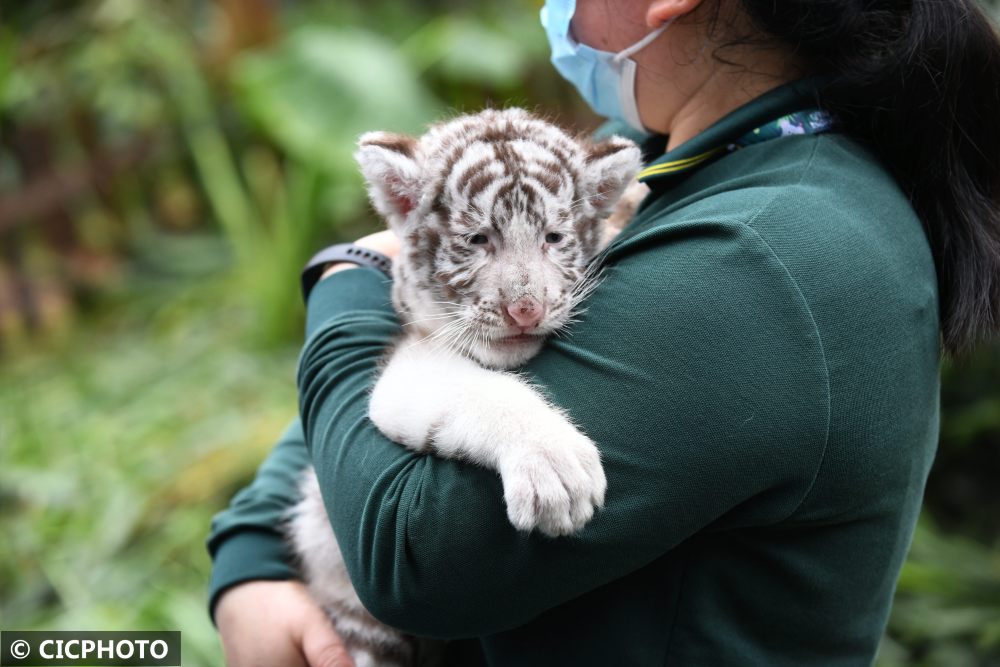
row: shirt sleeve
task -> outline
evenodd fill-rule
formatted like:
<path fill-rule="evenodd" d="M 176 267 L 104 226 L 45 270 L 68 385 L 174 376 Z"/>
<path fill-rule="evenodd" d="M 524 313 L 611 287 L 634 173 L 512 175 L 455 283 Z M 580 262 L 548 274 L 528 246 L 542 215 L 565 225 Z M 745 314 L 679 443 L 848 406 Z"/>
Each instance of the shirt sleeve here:
<path fill-rule="evenodd" d="M 707 222 L 669 225 L 638 235 L 618 249 L 599 287 L 589 296 L 586 311 L 566 336 L 549 338 L 542 352 L 518 371 L 568 414 L 599 446 L 608 481 L 606 505 L 580 533 L 561 539 L 517 532 L 507 521 L 498 474 L 466 463 L 414 453 L 382 436 L 367 417 L 368 397 L 382 353 L 402 330 L 389 300 L 390 282 L 369 268 L 339 272 L 318 284 L 309 303 L 309 335 L 299 365 L 300 413 L 328 512 L 354 586 L 366 607 L 383 622 L 414 634 L 452 638 L 490 634 L 522 625 L 538 614 L 644 566 L 697 532 L 776 524 L 788 518 L 810 490 L 826 445 L 829 404 L 827 371 L 818 332 L 798 285 L 770 248 L 748 225 Z"/>
<path fill-rule="evenodd" d="M 210 615 L 214 621 L 214 611 L 220 596 L 232 586 L 251 580 L 280 580 L 293 579 L 299 576 L 292 553 L 281 529 L 287 512 L 300 498 L 298 486 L 302 471 L 310 462 L 300 419 L 296 417 L 287 427 L 268 456 L 259 468 L 253 481 L 235 495 L 229 505 L 214 516 L 206 544 L 212 563 L 208 594 Z M 371 295 L 364 291 L 349 291 L 337 295 L 337 307 L 348 310 L 364 307 Z M 317 313 L 326 312 L 326 290 L 309 297 L 313 306 L 307 314 L 307 332 L 317 327 Z M 383 275 L 371 268 L 362 267 L 378 276 Z M 351 273 L 361 269 L 352 269 L 340 273 Z"/>
<path fill-rule="evenodd" d="M 297 572 L 291 564 L 293 560 L 280 528 L 286 511 L 298 500 L 298 480 L 309 460 L 300 420 L 296 418 L 286 429 L 267 458 L 259 468 L 253 482 L 234 496 L 229 506 L 213 517 L 207 547 L 213 562 L 209 586 L 209 611 L 214 623 L 214 608 L 223 592 L 234 585 L 251 580 L 280 580 L 297 578 Z"/>

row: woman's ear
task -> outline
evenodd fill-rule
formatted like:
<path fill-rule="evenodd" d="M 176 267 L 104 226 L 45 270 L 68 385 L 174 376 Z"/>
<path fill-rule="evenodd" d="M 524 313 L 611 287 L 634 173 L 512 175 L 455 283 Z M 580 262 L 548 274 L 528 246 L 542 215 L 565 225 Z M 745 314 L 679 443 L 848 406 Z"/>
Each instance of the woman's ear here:
<path fill-rule="evenodd" d="M 702 0 L 655 0 L 649 4 L 646 14 L 646 23 L 649 28 L 657 28 L 668 21 L 678 18 L 694 10 L 701 4 Z"/>
<path fill-rule="evenodd" d="M 642 156 L 639 147 L 631 140 L 616 135 L 586 148 L 583 184 L 586 199 L 591 206 L 595 216 L 602 217 L 608 214 L 614 205 L 642 167 Z"/>
<path fill-rule="evenodd" d="M 384 132 L 370 132 L 361 136 L 354 156 L 366 181 L 371 202 L 379 214 L 383 216 L 394 231 L 400 232 L 409 213 L 416 208 L 420 200 L 423 181 L 417 148 L 417 141 L 411 137 Z"/>

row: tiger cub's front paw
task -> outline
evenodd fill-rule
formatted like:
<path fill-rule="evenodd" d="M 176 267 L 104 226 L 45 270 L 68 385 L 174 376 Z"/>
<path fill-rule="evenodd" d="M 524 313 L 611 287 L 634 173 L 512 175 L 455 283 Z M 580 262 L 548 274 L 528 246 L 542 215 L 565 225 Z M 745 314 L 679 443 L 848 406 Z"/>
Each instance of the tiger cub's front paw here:
<path fill-rule="evenodd" d="M 513 525 L 520 530 L 529 531 L 535 528 L 550 536 L 566 535 L 580 530 L 592 517 L 596 509 L 603 506 L 606 488 L 606 481 L 598 450 L 594 443 L 569 423 L 560 420 L 560 427 L 540 430 L 506 449 L 500 465 L 508 517 Z"/>

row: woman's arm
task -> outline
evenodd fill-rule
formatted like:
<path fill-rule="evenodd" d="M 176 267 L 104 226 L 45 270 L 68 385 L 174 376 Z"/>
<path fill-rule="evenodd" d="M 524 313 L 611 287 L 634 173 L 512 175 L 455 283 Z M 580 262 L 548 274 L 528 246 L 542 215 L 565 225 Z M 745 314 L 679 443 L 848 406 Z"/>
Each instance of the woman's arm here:
<path fill-rule="evenodd" d="M 270 454 L 260 466 L 253 482 L 235 495 L 229 506 L 213 517 L 207 547 L 213 563 L 209 587 L 209 612 L 214 621 L 216 606 L 223 592 L 242 583 L 255 580 L 291 580 L 299 575 L 291 565 L 291 550 L 280 528 L 286 513 L 300 499 L 299 482 L 303 469 L 310 463 L 300 420 L 296 418 L 286 428 Z M 390 231 L 379 231 L 358 239 L 355 243 L 394 258 L 399 253 L 399 239 Z M 358 267 L 351 262 L 337 262 L 328 266 L 324 277 L 340 271 Z"/>
<path fill-rule="evenodd" d="M 309 305 L 309 336 L 300 358 L 299 383 L 302 422 L 347 567 L 360 598 L 376 617 L 407 632 L 444 637 L 484 635 L 521 625 L 539 613 L 641 567 L 699 530 L 778 523 L 791 515 L 808 492 L 825 448 L 829 405 L 826 369 L 821 344 L 807 304 L 787 270 L 750 227 L 706 221 L 667 226 L 622 243 L 603 283 L 588 300 L 587 312 L 568 338 L 555 338 L 522 370 L 600 446 L 608 481 L 606 506 L 579 535 L 557 539 L 517 532 L 507 521 L 497 474 L 459 462 L 416 454 L 383 437 L 367 418 L 368 397 L 380 355 L 401 328 L 389 302 L 389 283 L 376 271 L 364 268 L 333 274 L 314 289 Z"/>
<path fill-rule="evenodd" d="M 281 530 L 284 513 L 299 500 L 298 480 L 309 459 L 299 418 L 295 419 L 286 429 L 267 458 L 260 466 L 253 482 L 234 496 L 229 506 L 213 517 L 207 547 L 213 563 L 209 587 L 209 609 L 214 621 L 216 606 L 221 594 L 234 585 L 251 580 L 288 580 L 298 576 L 292 564 L 292 556 Z"/>

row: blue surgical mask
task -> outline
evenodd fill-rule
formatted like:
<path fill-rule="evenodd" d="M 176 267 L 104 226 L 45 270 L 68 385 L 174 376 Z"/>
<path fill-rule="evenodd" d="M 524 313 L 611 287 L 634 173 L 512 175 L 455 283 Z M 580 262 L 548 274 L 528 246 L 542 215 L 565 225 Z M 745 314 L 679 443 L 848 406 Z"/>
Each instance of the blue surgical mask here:
<path fill-rule="evenodd" d="M 644 48 L 666 30 L 672 20 L 666 22 L 637 43 L 617 53 L 598 50 L 575 41 L 570 34 L 570 24 L 575 10 L 576 0 L 547 0 L 540 13 L 541 22 L 547 33 L 551 48 L 551 62 L 563 77 L 575 86 L 583 98 L 597 114 L 610 119 L 620 119 L 638 131 L 649 132 L 641 123 L 636 101 L 635 84 L 637 63 L 629 57 Z"/>

